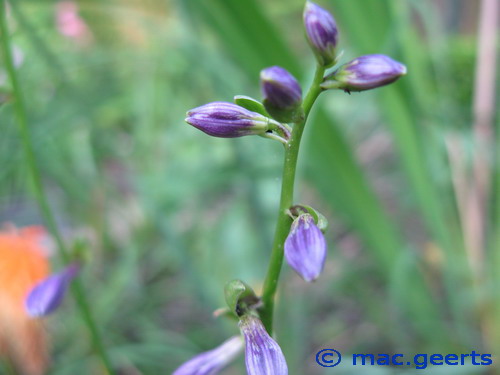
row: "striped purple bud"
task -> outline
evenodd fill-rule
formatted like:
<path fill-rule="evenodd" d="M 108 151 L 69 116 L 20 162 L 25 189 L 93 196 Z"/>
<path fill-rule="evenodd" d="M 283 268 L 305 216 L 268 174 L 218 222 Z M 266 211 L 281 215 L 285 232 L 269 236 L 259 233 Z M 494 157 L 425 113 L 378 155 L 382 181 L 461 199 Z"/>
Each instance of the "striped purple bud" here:
<path fill-rule="evenodd" d="M 277 66 L 272 66 L 261 71 L 260 78 L 262 94 L 264 98 L 263 103 L 268 113 L 277 120 L 285 123 L 296 122 L 302 119 L 303 115 L 301 106 L 302 100 L 302 91 L 298 82 L 288 71 L 281 67 Z"/>
<path fill-rule="evenodd" d="M 260 74 L 261 89 L 264 100 L 273 106 L 279 109 L 288 109 L 297 107 L 301 103 L 302 97 L 302 91 L 300 86 L 295 77 L 282 67 L 277 66 L 273 66 L 262 70 Z"/>
<path fill-rule="evenodd" d="M 341 66 L 334 72 L 326 77 L 321 87 L 325 89 L 335 88 L 345 90 L 346 92 L 355 91 L 363 91 L 383 86 L 391 83 L 407 73 L 406 66 L 396 61 L 385 55 L 376 54 L 359 57 Z"/>
<path fill-rule="evenodd" d="M 239 325 L 245 340 L 245 358 L 247 373 L 249 375 L 288 375 L 288 370 L 287 365 L 283 354 L 278 344 L 269 336 L 261 321 L 256 317 L 251 315 L 247 315 L 241 318 Z"/>
<path fill-rule="evenodd" d="M 336 48 L 338 41 L 338 31 L 336 23 L 331 13 L 311 1 L 307 1 L 304 10 L 303 16 L 307 39 L 317 58 L 320 65 L 328 67 L 334 64 L 336 59 Z"/>
<path fill-rule="evenodd" d="M 243 348 L 243 342 L 240 336 L 235 336 L 226 341 L 216 348 L 212 350 L 199 354 L 186 362 L 174 371 L 172 375 L 214 375 L 218 373 L 238 355 Z"/>
<path fill-rule="evenodd" d="M 290 232 L 284 244 L 284 251 L 287 262 L 305 281 L 312 282 L 318 278 L 323 269 L 326 257 L 327 245 L 323 234 L 316 224 L 313 217 L 309 214 L 301 214 L 296 218 L 292 224 Z"/>
<path fill-rule="evenodd" d="M 191 110 L 187 114 L 186 122 L 209 135 L 216 137 L 227 138 L 241 137 L 247 135 L 263 134 L 270 129 L 274 129 L 277 125 L 274 121 L 258 113 L 250 111 L 242 107 L 232 103 L 224 102 L 212 102 Z"/>
<path fill-rule="evenodd" d="M 38 283 L 31 291 L 28 295 L 25 301 L 25 307 L 29 316 L 34 317 L 40 317 L 45 316 L 55 311 L 61 304 L 65 296 L 69 284 L 78 273 L 80 269 L 80 265 L 76 264 L 71 264 L 62 271 L 52 275 Z"/>

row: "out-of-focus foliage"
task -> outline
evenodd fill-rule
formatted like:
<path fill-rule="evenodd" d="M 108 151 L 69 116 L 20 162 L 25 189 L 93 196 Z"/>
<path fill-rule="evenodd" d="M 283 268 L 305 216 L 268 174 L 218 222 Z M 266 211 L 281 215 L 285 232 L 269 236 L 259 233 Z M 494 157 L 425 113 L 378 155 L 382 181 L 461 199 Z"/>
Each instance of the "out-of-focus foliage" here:
<path fill-rule="evenodd" d="M 223 286 L 228 280 L 240 278 L 259 290 L 266 270 L 278 204 L 282 146 L 257 136 L 230 140 L 210 138 L 184 123 L 185 111 L 210 101 L 230 101 L 237 94 L 258 97 L 258 72 L 269 65 L 281 65 L 296 75 L 306 89 L 315 64 L 302 32 L 302 1 L 159 0 L 80 1 L 74 3 L 46 1 L 12 1 L 9 16 L 12 42 L 25 56 L 18 70 L 39 166 L 58 222 L 69 244 L 77 240 L 86 241 L 89 261 L 83 272 L 83 281 L 114 363 L 126 374 L 168 374 L 193 354 L 213 348 L 238 330 L 233 321 L 212 318 L 212 311 L 224 305 Z M 292 374 L 321 374 L 313 356 L 321 348 L 336 348 L 344 353 L 437 353 L 500 352 L 498 284 L 499 244 L 498 186 L 491 182 L 483 279 L 477 280 L 470 271 L 454 184 L 449 143 L 461 144 L 465 166 L 470 165 L 477 11 L 465 2 L 418 0 L 324 0 L 320 4 L 332 11 L 339 25 L 343 63 L 361 54 L 385 53 L 408 65 L 408 75 L 392 86 L 360 94 L 323 93 L 312 114 L 301 154 L 297 201 L 319 208 L 329 219 L 328 239 L 330 248 L 324 275 L 313 285 L 305 284 L 285 265 L 277 310 L 277 334 Z M 8 81 L 3 79 L 0 97 L 0 219 L 22 225 L 41 223 L 30 186 L 12 106 Z M 70 300 L 49 322 L 54 364 L 51 375 L 98 373 L 96 358 L 90 353 L 87 335 Z M 74 4 L 85 29 L 64 29 L 61 4 Z M 389 368 L 365 368 L 366 373 L 393 374 Z M 243 359 L 224 373 L 243 373 Z M 488 170 L 493 180 L 499 173 L 492 160 Z M 480 367 L 460 369 L 469 374 L 486 370 Z M 452 9 L 454 19 L 445 23 Z"/>

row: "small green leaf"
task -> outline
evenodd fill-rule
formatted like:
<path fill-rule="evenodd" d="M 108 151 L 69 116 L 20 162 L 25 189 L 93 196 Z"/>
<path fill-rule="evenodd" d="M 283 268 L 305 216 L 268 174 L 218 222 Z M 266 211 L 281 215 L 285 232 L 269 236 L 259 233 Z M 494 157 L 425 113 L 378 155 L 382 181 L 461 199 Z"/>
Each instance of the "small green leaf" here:
<path fill-rule="evenodd" d="M 263 115 L 267 117 L 271 117 L 267 111 L 262 103 L 250 97 L 241 95 L 238 95 L 234 97 L 234 103 L 246 109 Z"/>

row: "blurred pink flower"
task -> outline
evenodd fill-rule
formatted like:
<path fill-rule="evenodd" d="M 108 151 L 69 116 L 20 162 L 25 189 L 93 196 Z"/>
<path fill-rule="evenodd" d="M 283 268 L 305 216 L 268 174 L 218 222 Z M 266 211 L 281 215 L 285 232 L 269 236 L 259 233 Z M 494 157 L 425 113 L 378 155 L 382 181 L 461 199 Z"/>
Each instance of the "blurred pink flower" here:
<path fill-rule="evenodd" d="M 64 36 L 85 43 L 89 41 L 91 37 L 91 33 L 86 23 L 78 14 L 78 7 L 76 3 L 72 1 L 62 1 L 57 4 L 56 9 L 56 19 L 58 31 Z"/>

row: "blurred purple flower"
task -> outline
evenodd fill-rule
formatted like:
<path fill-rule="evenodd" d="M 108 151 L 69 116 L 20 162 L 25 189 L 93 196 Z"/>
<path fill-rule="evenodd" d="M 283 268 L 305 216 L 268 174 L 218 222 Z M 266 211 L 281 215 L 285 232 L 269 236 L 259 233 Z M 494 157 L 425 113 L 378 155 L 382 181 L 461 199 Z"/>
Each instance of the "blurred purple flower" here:
<path fill-rule="evenodd" d="M 65 294 L 70 283 L 80 270 L 80 265 L 76 264 L 71 264 L 62 271 L 52 275 L 35 285 L 28 295 L 25 301 L 25 307 L 28 314 L 32 317 L 39 317 L 48 315 L 57 309 L 63 301 Z"/>
<path fill-rule="evenodd" d="M 261 90 L 265 101 L 274 107 L 280 109 L 286 109 L 293 108 L 301 104 L 302 96 L 302 91 L 300 86 L 296 79 L 284 68 L 277 66 L 273 66 L 262 70 L 260 74 Z"/>
<path fill-rule="evenodd" d="M 18 68 L 23 64 L 24 60 L 24 54 L 23 52 L 18 46 L 14 45 L 12 47 L 13 63 L 15 68 Z"/>
<path fill-rule="evenodd" d="M 13 64 L 16 69 L 20 68 L 24 61 L 24 53 L 18 46 L 14 45 L 12 45 L 12 54 Z M 2 69 L 0 69 L 0 86 L 6 84 L 7 80 L 7 73 Z"/>
<path fill-rule="evenodd" d="M 292 224 L 290 232 L 285 242 L 284 247 L 285 256 L 288 263 L 305 281 L 310 282 L 318 278 L 323 269 L 326 257 L 327 245 L 323 234 L 316 224 L 313 217 L 309 214 L 302 214 L 296 218 Z"/>
<path fill-rule="evenodd" d="M 174 371 L 172 375 L 215 375 L 236 357 L 241 351 L 243 347 L 243 342 L 241 336 L 234 336 L 214 349 L 197 355 L 182 365 Z"/>
<path fill-rule="evenodd" d="M 322 66 L 329 67 L 336 61 L 336 54 L 335 50 L 338 42 L 338 31 L 336 23 L 331 13 L 311 1 L 307 1 L 304 10 L 303 16 L 307 39 L 311 47 L 315 53 L 319 62 Z"/>
<path fill-rule="evenodd" d="M 242 107 L 232 103 L 224 102 L 213 102 L 190 110 L 187 114 L 186 122 L 209 135 L 217 137 L 228 138 L 239 137 L 247 135 L 262 134 L 269 130 L 272 124 L 276 124 L 274 121 L 258 113 L 250 111 Z"/>
<path fill-rule="evenodd" d="M 288 375 L 288 370 L 287 365 L 283 354 L 278 344 L 270 337 L 262 323 L 257 317 L 248 315 L 241 318 L 240 323 L 240 328 L 244 336 L 246 345 L 245 350 L 245 360 L 248 375 Z"/>
<path fill-rule="evenodd" d="M 348 92 L 353 91 L 363 91 L 383 86 L 395 81 L 407 72 L 406 66 L 396 61 L 385 55 L 376 54 L 359 57 L 341 66 L 334 72 L 326 77 L 321 87 L 326 89 L 333 88 L 343 89 Z"/>

